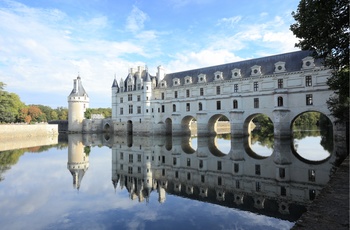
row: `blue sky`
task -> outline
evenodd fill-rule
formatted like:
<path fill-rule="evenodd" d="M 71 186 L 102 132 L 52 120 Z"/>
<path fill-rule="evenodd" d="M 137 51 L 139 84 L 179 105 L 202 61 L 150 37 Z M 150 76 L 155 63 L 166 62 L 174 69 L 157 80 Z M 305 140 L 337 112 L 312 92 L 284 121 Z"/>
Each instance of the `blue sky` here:
<path fill-rule="evenodd" d="M 157 66 L 162 65 L 168 73 L 233 62 L 297 50 L 293 45 L 298 41 L 289 29 L 294 20 L 290 13 L 297 10 L 299 0 L 253 0 L 249 1 L 231 0 L 117 0 L 49 0 L 26 0 L 18 1 L 0 0 L 0 81 L 7 85 L 5 90 L 18 94 L 25 104 L 41 104 L 53 107 L 67 107 L 67 97 L 73 88 L 73 79 L 80 75 L 85 89 L 90 96 L 90 108 L 111 107 L 111 87 L 115 74 L 118 80 L 127 76 L 129 68 L 147 65 L 150 73 L 155 76 Z"/>

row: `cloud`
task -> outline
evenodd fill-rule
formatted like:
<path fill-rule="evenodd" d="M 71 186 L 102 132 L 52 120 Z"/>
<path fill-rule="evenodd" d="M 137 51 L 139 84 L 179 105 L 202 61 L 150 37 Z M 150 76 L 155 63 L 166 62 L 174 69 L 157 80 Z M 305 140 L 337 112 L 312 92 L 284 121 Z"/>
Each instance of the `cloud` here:
<path fill-rule="evenodd" d="M 135 6 L 133 6 L 133 8 L 131 12 L 127 18 L 126 25 L 126 29 L 131 32 L 135 33 L 143 29 L 144 27 L 144 22 L 149 19 L 148 15 Z"/>
<path fill-rule="evenodd" d="M 220 26 L 229 27 L 231 28 L 240 21 L 241 21 L 242 17 L 240 16 L 235 16 L 233 17 L 227 18 L 223 18 L 219 20 L 218 21 L 217 25 Z"/>

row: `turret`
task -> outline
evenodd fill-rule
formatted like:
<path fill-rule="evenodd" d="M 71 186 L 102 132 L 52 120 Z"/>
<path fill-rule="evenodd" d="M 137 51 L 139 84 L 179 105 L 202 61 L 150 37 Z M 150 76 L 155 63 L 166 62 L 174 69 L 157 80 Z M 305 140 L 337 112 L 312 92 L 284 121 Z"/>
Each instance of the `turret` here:
<path fill-rule="evenodd" d="M 162 79 L 163 81 L 163 79 L 165 75 L 165 70 L 164 69 L 161 65 L 156 68 L 158 68 L 157 77 L 159 83 Z"/>
<path fill-rule="evenodd" d="M 115 74 L 114 80 L 112 84 L 112 96 L 111 94 L 112 100 L 112 118 L 116 118 L 117 116 L 117 99 L 116 94 L 119 93 L 119 87 L 118 83 L 116 79 L 116 75 Z"/>
<path fill-rule="evenodd" d="M 77 79 L 73 79 L 73 89 L 68 97 L 68 132 L 82 132 L 83 122 L 84 118 L 84 114 L 87 108 L 89 108 L 89 98 L 84 88 L 83 88 L 80 76 L 78 76 Z"/>

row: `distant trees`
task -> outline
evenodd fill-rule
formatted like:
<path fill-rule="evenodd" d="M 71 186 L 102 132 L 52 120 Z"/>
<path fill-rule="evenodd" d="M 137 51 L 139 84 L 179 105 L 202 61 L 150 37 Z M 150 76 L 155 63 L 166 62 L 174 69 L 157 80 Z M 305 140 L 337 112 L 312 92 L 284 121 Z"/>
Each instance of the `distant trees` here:
<path fill-rule="evenodd" d="M 110 118 L 112 113 L 111 108 L 90 108 L 86 109 L 84 116 L 86 117 L 84 118 L 91 119 L 91 115 L 94 114 L 101 114 L 105 117 L 103 118 Z"/>
<path fill-rule="evenodd" d="M 0 123 L 9 123 L 18 121 L 20 117 L 20 110 L 25 107 L 25 105 L 20 99 L 18 95 L 4 91 L 5 84 L 1 82 L 0 83 Z"/>

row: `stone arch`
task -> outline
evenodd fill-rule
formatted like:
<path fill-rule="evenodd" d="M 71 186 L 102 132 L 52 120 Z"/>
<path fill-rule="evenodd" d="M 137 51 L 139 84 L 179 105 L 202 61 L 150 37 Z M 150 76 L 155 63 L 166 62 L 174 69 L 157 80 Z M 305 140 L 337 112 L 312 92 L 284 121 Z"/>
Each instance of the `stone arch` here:
<path fill-rule="evenodd" d="M 195 117 L 189 115 L 182 118 L 184 119 L 181 120 L 181 124 L 182 132 L 183 134 L 189 136 L 197 132 L 196 130 L 192 130 L 192 122 L 196 121 L 195 120 Z"/>
<path fill-rule="evenodd" d="M 252 122 L 255 117 L 261 114 L 264 115 L 265 115 L 270 119 L 271 123 L 273 120 L 270 115 L 269 115 L 262 113 L 256 113 L 252 114 L 247 117 L 246 118 L 243 124 L 243 132 L 245 136 L 249 136 L 251 132 L 254 128 L 253 129 L 254 125 L 253 122 Z"/>
<path fill-rule="evenodd" d="M 165 125 L 166 135 L 171 135 L 172 133 L 172 120 L 171 118 L 167 118 L 165 121 Z"/>
<path fill-rule="evenodd" d="M 212 136 L 208 138 L 208 148 L 211 154 L 217 157 L 223 157 L 228 155 L 224 153 L 218 148 L 217 143 L 217 136 Z"/>
<path fill-rule="evenodd" d="M 108 122 L 104 124 L 103 128 L 103 132 L 106 133 L 110 133 L 112 130 L 110 125 Z"/>
<path fill-rule="evenodd" d="M 214 136 L 218 134 L 218 124 L 217 122 L 221 119 L 226 122 L 229 127 L 227 127 L 228 131 L 227 133 L 230 133 L 231 131 L 231 127 L 229 117 L 223 114 L 214 114 L 208 121 L 208 128 L 209 134 L 210 136 Z"/>
<path fill-rule="evenodd" d="M 131 135 L 132 133 L 133 135 L 133 124 L 131 120 L 128 120 L 127 123 L 127 133 Z"/>

